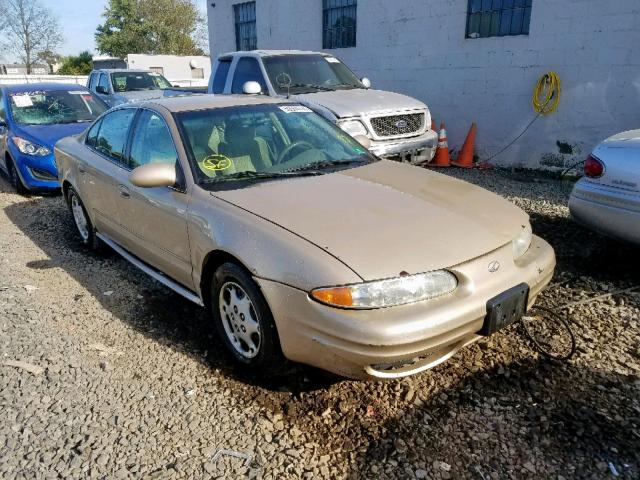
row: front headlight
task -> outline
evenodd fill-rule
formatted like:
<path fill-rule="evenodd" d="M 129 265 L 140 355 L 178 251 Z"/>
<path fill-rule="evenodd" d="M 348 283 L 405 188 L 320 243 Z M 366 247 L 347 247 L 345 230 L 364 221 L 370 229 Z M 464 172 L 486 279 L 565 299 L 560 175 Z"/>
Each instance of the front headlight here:
<path fill-rule="evenodd" d="M 347 133 L 352 136 L 361 135 L 367 135 L 367 130 L 363 123 L 358 120 L 348 120 L 346 121 L 338 122 L 338 126 Z"/>
<path fill-rule="evenodd" d="M 519 235 L 512 241 L 513 253 L 514 260 L 519 258 L 525 254 L 529 248 L 531 244 L 532 240 L 532 226 L 528 222 L 522 229 Z"/>
<path fill-rule="evenodd" d="M 322 303 L 343 308 L 364 309 L 387 307 L 411 303 L 430 299 L 444 295 L 453 291 L 457 286 L 457 279 L 451 272 L 441 270 L 425 273 L 338 287 L 317 288 L 311 292 L 311 297 Z"/>
<path fill-rule="evenodd" d="M 45 156 L 51 153 L 49 149 L 45 147 L 31 142 L 20 137 L 13 137 L 13 141 L 21 153 L 30 155 L 39 156 Z"/>

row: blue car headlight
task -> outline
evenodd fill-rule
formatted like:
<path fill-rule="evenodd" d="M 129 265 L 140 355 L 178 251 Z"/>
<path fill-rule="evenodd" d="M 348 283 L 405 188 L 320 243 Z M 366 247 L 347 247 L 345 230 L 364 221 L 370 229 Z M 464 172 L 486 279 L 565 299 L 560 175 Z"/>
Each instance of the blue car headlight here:
<path fill-rule="evenodd" d="M 39 145 L 24 139 L 20 137 L 15 136 L 11 138 L 20 152 L 24 154 L 36 156 L 45 156 L 50 154 L 51 152 L 49 148 Z"/>

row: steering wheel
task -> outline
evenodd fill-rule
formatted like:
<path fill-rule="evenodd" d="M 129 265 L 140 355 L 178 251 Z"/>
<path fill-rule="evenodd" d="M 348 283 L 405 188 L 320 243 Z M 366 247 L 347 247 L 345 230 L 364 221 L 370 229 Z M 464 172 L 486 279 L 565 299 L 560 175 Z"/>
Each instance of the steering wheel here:
<path fill-rule="evenodd" d="M 277 85 L 281 88 L 289 88 L 292 82 L 291 76 L 287 73 L 286 72 L 282 72 L 276 76 L 276 81 Z"/>
<path fill-rule="evenodd" d="M 307 150 L 315 149 L 315 147 L 308 142 L 303 140 L 298 141 L 294 142 L 289 145 L 279 154 L 275 164 L 280 164 L 285 157 L 292 151 L 297 148 L 303 147 Z"/>

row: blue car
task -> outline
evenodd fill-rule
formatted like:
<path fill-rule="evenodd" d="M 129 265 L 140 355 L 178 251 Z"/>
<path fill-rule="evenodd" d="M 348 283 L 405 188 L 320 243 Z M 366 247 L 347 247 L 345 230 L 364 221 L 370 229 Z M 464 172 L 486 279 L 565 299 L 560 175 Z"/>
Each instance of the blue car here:
<path fill-rule="evenodd" d="M 39 83 L 35 84 L 0 85 L 0 172 L 4 171 L 18 193 L 53 191 L 60 188 L 53 151 L 55 143 L 64 137 L 81 133 L 100 115 L 109 108 L 105 103 L 83 86 L 72 84 Z"/>

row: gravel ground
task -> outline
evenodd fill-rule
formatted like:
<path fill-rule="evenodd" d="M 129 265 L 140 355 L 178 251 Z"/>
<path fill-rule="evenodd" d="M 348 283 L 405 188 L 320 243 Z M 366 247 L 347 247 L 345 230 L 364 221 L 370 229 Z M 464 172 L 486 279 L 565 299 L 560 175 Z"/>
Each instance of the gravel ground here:
<path fill-rule="evenodd" d="M 640 317 L 640 290 L 620 292 L 640 284 L 640 256 L 637 249 L 621 245 L 584 230 L 569 219 L 566 201 L 572 184 L 532 173 L 451 170 L 447 172 L 500 193 L 530 213 L 535 231 L 553 244 L 559 261 L 556 276 L 539 303 L 559 305 L 596 298 L 569 309 L 579 346 L 575 357 L 566 363 L 548 362 L 531 349 L 515 326 L 470 347 L 435 369 L 401 381 L 370 383 L 342 380 L 303 366 L 294 366 L 285 377 L 269 381 L 247 377 L 232 365 L 203 311 L 145 276 L 116 255 L 100 256 L 81 247 L 61 197 L 21 197 L 11 193 L 5 179 L 0 184 L 0 478 L 473 478 L 482 480 L 512 478 L 640 478 L 640 349 L 637 342 Z"/>

